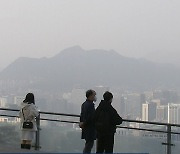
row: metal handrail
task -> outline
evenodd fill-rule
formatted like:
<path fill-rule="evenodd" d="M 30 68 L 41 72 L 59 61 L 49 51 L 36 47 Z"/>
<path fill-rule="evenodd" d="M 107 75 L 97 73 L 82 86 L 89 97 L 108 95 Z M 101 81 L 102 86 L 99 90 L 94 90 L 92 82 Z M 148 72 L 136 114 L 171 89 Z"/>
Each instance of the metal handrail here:
<path fill-rule="evenodd" d="M 72 114 L 59 113 L 51 112 L 47 112 L 42 111 L 38 112 L 41 114 L 52 115 L 58 115 L 63 116 L 76 117 L 80 117 L 80 115 Z M 13 111 L 18 112 L 21 110 L 16 109 L 2 108 L 0 108 L 0 110 L 5 111 Z"/>
<path fill-rule="evenodd" d="M 117 126 L 117 128 L 119 128 L 123 129 L 121 128 L 126 129 L 136 130 L 145 131 L 155 132 L 164 133 L 169 133 L 167 131 L 157 130 L 149 129 L 137 128 L 131 127 L 127 127 Z M 52 119 L 44 118 L 40 118 L 41 121 L 48 121 L 55 122 L 70 123 L 77 124 L 80 122 L 76 121 L 62 120 Z M 19 118 L 19 116 L 14 116 L 10 115 L 0 114 L 0 116 L 6 117 L 10 117 Z M 171 132 L 171 134 L 180 135 L 180 133 L 178 132 Z"/>
<path fill-rule="evenodd" d="M 169 125 L 173 127 L 180 127 L 180 124 L 173 124 L 169 123 L 155 122 L 145 121 L 137 120 L 123 119 L 123 122 L 125 122 L 137 123 L 146 124 L 157 125 L 161 125 L 165 126 Z M 41 111 L 38 113 L 48 115 L 57 115 L 61 116 L 76 117 L 80 117 L 80 115 L 74 114 L 67 114 L 63 113 L 49 112 Z M 18 112 L 20 110 L 16 109 L 2 108 L 0 108 L 0 110 L 9 111 L 14 111 Z"/>
<path fill-rule="evenodd" d="M 178 124 L 165 123 L 159 122 L 153 122 L 145 121 L 135 120 L 123 119 L 124 122 L 128 122 L 137 123 L 146 124 L 157 125 L 161 125 L 165 126 L 169 125 L 173 127 L 180 127 L 180 125 Z"/>
<path fill-rule="evenodd" d="M 171 135 L 173 134 L 180 135 L 180 132 L 173 132 L 171 131 L 171 127 L 180 127 L 180 125 L 176 124 L 166 123 L 155 122 L 143 121 L 135 120 L 123 119 L 123 122 L 139 123 L 143 124 L 147 124 L 156 125 L 165 126 L 167 127 L 167 131 L 151 129 L 140 128 L 126 127 L 121 126 L 117 126 L 117 128 L 129 129 L 133 130 L 146 131 L 162 133 L 166 133 L 167 135 L 167 143 L 162 143 L 162 145 L 166 145 L 167 147 L 167 154 L 171 154 L 171 146 L 173 146 L 175 145 L 171 143 Z M 56 115 L 70 117 L 80 117 L 80 115 L 72 114 L 59 113 L 49 112 L 40 111 L 39 113 L 40 113 L 39 117 L 37 119 L 38 130 L 36 134 L 36 144 L 35 149 L 38 150 L 39 150 L 40 146 L 39 144 L 40 134 L 40 120 L 51 121 L 57 122 L 74 123 L 78 124 L 79 123 L 78 121 L 60 120 L 53 119 L 43 118 L 40 117 L 41 114 L 48 115 Z M 17 112 L 20 110 L 16 109 L 0 108 L 1 111 L 10 111 Z M 0 114 L 0 116 L 10 117 L 14 117 L 18 118 L 19 117 L 14 115 Z"/>

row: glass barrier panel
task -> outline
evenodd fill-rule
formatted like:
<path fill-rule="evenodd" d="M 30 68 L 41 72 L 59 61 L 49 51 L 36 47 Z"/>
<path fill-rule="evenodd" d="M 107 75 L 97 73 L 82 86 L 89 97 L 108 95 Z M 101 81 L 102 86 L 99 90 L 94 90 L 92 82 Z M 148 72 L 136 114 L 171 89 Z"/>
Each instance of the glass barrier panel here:
<path fill-rule="evenodd" d="M 53 122 L 41 121 L 40 141 L 41 150 L 39 151 L 47 152 L 51 152 L 70 153 L 82 153 L 82 150 L 84 146 L 84 142 L 85 141 L 81 140 L 81 131 L 77 124 L 72 124 Z"/>
<path fill-rule="evenodd" d="M 179 134 L 175 135 L 177 134 L 172 134 L 172 142 L 173 146 L 171 148 L 172 154 L 179 154 L 180 152 L 180 134 Z M 179 132 L 180 133 L 180 128 L 174 127 L 172 127 L 172 132 Z"/>
<path fill-rule="evenodd" d="M 0 149 L 5 149 L 7 147 L 13 147 L 17 149 L 18 147 L 20 150 L 20 142 L 21 144 L 20 137 L 21 136 L 20 129 L 20 124 L 18 119 L 14 118 L 12 118 L 0 117 L 1 120 L 0 121 Z"/>
<path fill-rule="evenodd" d="M 122 129 L 118 129 L 116 134 L 115 137 L 115 145 L 114 152 L 117 153 L 135 153 L 142 154 L 140 153 L 147 154 L 165 154 L 166 146 L 162 145 L 163 142 L 166 142 L 166 134 L 162 133 L 147 132 L 143 131 L 134 130 Z"/>

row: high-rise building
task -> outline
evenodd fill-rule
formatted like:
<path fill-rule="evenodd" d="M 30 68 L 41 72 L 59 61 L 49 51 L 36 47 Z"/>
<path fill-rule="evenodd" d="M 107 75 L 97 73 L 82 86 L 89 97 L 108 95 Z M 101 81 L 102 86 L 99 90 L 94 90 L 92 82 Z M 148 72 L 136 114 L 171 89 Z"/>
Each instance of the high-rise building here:
<path fill-rule="evenodd" d="M 140 97 L 140 117 L 142 117 L 142 104 L 145 104 L 146 102 L 146 95 L 145 94 L 141 94 Z"/>
<path fill-rule="evenodd" d="M 144 121 L 148 121 L 148 104 L 142 104 L 142 120 Z"/>
<path fill-rule="evenodd" d="M 168 106 L 166 105 L 159 105 L 161 106 L 157 106 L 156 115 L 156 121 L 160 122 L 164 122 L 167 123 L 168 121 Z"/>
<path fill-rule="evenodd" d="M 0 99 L 0 107 L 3 108 L 7 106 L 7 99 L 2 97 Z"/>
<path fill-rule="evenodd" d="M 150 104 L 156 104 L 158 106 L 162 105 L 161 104 L 161 100 L 159 99 L 154 99 L 150 101 Z"/>
<path fill-rule="evenodd" d="M 142 104 L 142 120 L 145 121 L 154 121 L 156 118 L 156 112 L 157 104 L 153 103 L 149 103 L 147 102 L 146 104 Z"/>
<path fill-rule="evenodd" d="M 180 104 L 176 104 L 170 103 L 168 105 L 168 123 L 176 124 L 180 124 Z"/>

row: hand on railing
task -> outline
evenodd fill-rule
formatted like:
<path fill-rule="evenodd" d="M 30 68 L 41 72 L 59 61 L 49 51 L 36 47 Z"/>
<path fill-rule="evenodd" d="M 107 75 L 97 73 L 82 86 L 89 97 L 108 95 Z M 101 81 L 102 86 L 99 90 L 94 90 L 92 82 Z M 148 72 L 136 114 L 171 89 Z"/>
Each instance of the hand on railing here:
<path fill-rule="evenodd" d="M 84 128 L 84 124 L 85 123 L 81 122 L 80 121 L 79 126 L 82 130 Z"/>

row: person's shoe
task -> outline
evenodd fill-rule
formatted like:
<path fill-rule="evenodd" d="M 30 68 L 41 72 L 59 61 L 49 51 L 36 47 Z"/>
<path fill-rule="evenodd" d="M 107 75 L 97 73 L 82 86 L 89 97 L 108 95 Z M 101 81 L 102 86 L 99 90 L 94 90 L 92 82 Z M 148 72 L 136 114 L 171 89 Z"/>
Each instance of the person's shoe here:
<path fill-rule="evenodd" d="M 26 149 L 30 150 L 31 149 L 31 145 L 30 144 L 26 144 L 25 146 L 25 150 Z"/>
<path fill-rule="evenodd" d="M 25 149 L 25 144 L 21 144 L 21 149 Z"/>

